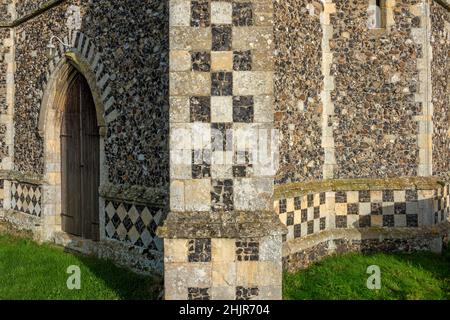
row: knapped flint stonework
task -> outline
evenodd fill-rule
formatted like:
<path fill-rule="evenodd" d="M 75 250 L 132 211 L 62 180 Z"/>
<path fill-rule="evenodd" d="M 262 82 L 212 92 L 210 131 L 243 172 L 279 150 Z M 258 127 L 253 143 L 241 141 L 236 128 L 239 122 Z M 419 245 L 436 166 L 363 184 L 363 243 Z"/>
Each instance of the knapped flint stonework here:
<path fill-rule="evenodd" d="M 335 116 L 330 119 L 334 126 L 335 150 L 337 165 L 334 178 L 348 178 L 413 176 L 417 174 L 419 152 L 417 138 L 419 128 L 415 116 L 422 114 L 422 106 L 415 101 L 415 95 L 419 89 L 419 77 L 417 69 L 417 59 L 422 57 L 424 49 L 413 41 L 412 30 L 416 25 L 417 19 L 412 10 L 412 6 L 419 4 L 420 0 L 411 0 L 395 1 L 395 5 L 392 9 L 395 23 L 379 33 L 368 28 L 368 2 L 355 0 L 336 0 L 336 13 L 331 15 L 331 20 L 334 30 L 333 39 L 329 42 L 333 53 L 332 74 L 335 78 L 335 89 L 331 96 L 335 106 Z"/>
<path fill-rule="evenodd" d="M 10 12 L 8 10 L 8 6 L 11 1 L 12 0 L 1 0 L 0 3 L 0 21 L 4 22 L 5 21 L 9 21 L 11 18 Z"/>
<path fill-rule="evenodd" d="M 0 220 L 21 230 L 32 230 L 34 235 L 52 233 L 45 239 L 83 253 L 96 255 L 145 272 L 165 272 L 165 299 L 281 299 L 282 270 L 297 271 L 331 254 L 349 252 L 442 250 L 448 240 L 450 211 L 448 84 L 449 64 L 449 7 L 442 7 L 443 0 L 386 0 L 384 28 L 369 28 L 369 0 L 101 0 L 38 0 L 0 1 L 0 160 Z M 59 140 L 47 139 L 40 119 L 57 60 L 49 61 L 47 44 L 52 34 L 72 43 L 67 56 L 86 60 L 94 79 L 89 82 L 105 106 L 104 155 L 106 173 L 99 191 L 101 241 L 74 238 L 61 230 L 61 215 L 48 202 L 60 194 L 48 184 L 59 184 L 57 153 L 46 154 Z M 237 150 L 238 143 L 254 128 L 273 129 L 279 129 L 280 167 L 275 174 L 257 162 L 253 150 Z M 185 162 L 172 161 L 179 155 Z"/>
<path fill-rule="evenodd" d="M 322 168 L 324 160 L 324 151 L 321 144 L 322 134 L 322 114 L 323 108 L 320 94 L 323 87 L 323 79 L 321 67 L 322 61 L 322 31 L 320 17 L 323 7 L 319 1 L 295 0 L 288 0 L 286 1 L 274 1 L 274 33 L 275 49 L 274 53 L 275 75 L 275 128 L 280 130 L 280 166 L 276 178 L 276 183 L 282 183 L 322 179 Z"/>
<path fill-rule="evenodd" d="M 43 6 L 52 2 L 55 2 L 55 0 L 18 0 L 20 1 L 16 1 L 16 9 L 18 17 L 22 17 L 35 11 Z"/>
<path fill-rule="evenodd" d="M 81 12 L 81 29 L 93 42 L 100 52 L 104 67 L 103 73 L 108 74 L 111 84 L 111 94 L 115 99 L 116 119 L 109 124 L 106 142 L 106 158 L 109 169 L 109 179 L 111 183 L 164 187 L 168 182 L 168 147 L 166 137 L 168 133 L 168 40 L 167 32 L 168 16 L 165 1 L 133 1 L 123 2 L 119 5 L 111 1 L 104 1 L 93 3 L 86 1 L 67 1 L 62 4 L 21 25 L 17 30 L 16 58 L 17 62 L 16 85 L 22 89 L 16 93 L 15 122 L 16 127 L 15 144 L 15 164 L 17 169 L 24 172 L 43 172 L 43 149 L 42 140 L 37 131 L 40 105 L 48 63 L 46 47 L 51 36 L 55 35 L 64 39 L 68 34 L 66 23 L 66 13 L 70 5 L 79 5 Z M 31 81 L 30 74 L 35 80 Z"/>
<path fill-rule="evenodd" d="M 431 22 L 432 26 L 431 35 L 431 43 L 433 54 L 431 74 L 432 84 L 432 101 L 434 110 L 433 119 L 434 130 L 433 141 L 433 174 L 437 175 L 444 174 L 449 171 L 450 163 L 450 136 L 449 125 L 450 119 L 449 112 L 450 104 L 448 96 L 449 92 L 450 48 L 450 16 L 448 11 L 438 4 L 433 3 L 431 6 Z"/>

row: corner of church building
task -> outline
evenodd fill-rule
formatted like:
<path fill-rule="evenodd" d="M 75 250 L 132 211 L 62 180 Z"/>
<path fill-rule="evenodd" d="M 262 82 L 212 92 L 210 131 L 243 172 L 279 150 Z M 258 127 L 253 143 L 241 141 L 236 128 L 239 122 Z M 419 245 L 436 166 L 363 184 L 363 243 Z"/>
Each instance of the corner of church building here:
<path fill-rule="evenodd" d="M 0 5 L 0 228 L 22 231 L 42 242 L 51 242 L 111 260 L 135 270 L 163 274 L 166 300 L 239 300 L 282 299 L 282 274 L 303 269 L 327 256 L 349 252 L 410 252 L 420 250 L 440 252 L 448 241 L 450 220 L 450 108 L 448 96 L 450 61 L 450 3 L 446 0 L 167 0 L 125 0 L 118 6 L 116 1 L 60 0 L 3 0 Z"/>

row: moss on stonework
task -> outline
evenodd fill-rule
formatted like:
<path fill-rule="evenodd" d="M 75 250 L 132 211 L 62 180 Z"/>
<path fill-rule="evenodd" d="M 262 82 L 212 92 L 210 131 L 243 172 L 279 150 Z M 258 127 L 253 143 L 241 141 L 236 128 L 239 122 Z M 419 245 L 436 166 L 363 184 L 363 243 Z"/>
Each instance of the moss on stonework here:
<path fill-rule="evenodd" d="M 45 181 L 42 175 L 40 174 L 28 172 L 29 173 L 23 173 L 18 171 L 10 170 L 0 170 L 0 180 L 5 180 L 18 181 L 23 183 L 27 183 L 35 185 L 40 185 L 45 183 Z"/>
<path fill-rule="evenodd" d="M 307 182 L 286 184 L 275 186 L 274 199 L 289 198 L 289 197 L 305 195 L 305 194 L 332 191 L 348 191 L 371 190 L 404 190 L 408 189 L 425 190 L 434 190 L 442 187 L 446 184 L 440 177 L 400 177 L 396 178 L 376 179 L 332 179 L 328 180 Z"/>

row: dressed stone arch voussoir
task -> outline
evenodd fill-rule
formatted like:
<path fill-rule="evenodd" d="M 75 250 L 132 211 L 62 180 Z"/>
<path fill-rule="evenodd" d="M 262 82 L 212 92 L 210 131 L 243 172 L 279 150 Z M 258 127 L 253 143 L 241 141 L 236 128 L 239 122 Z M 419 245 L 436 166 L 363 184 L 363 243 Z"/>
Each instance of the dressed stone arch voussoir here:
<path fill-rule="evenodd" d="M 76 77 L 80 74 L 86 79 L 94 101 L 97 124 L 99 129 L 100 169 L 100 185 L 106 184 L 108 180 L 108 170 L 105 159 L 105 139 L 107 132 L 107 124 L 117 119 L 117 112 L 115 108 L 115 100 L 111 92 L 110 76 L 106 71 L 101 58 L 101 53 L 97 50 L 94 42 L 82 32 L 75 31 L 63 39 L 64 43 L 71 46 L 60 44 L 54 57 L 49 63 L 44 82 L 39 119 L 39 132 L 44 141 L 45 183 L 42 187 L 42 214 L 43 222 L 42 235 L 43 239 L 51 240 L 62 231 L 61 216 L 62 209 L 61 162 L 61 126 L 65 101 L 69 88 Z M 99 214 L 100 241 L 105 237 L 103 215 Z M 104 212 L 104 200 L 99 197 L 99 213 Z"/>

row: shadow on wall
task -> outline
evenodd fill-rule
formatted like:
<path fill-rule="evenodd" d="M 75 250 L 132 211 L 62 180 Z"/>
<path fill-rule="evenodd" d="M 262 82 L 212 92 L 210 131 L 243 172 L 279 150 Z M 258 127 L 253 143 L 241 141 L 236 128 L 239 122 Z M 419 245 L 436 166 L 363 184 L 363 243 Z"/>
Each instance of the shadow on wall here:
<path fill-rule="evenodd" d="M 93 46 L 101 55 L 102 65 L 95 66 L 94 71 L 105 106 L 105 116 L 107 127 L 105 139 L 105 159 L 109 184 L 116 190 L 136 186 L 141 194 L 113 193 L 105 202 L 105 212 L 99 213 L 105 217 L 99 220 L 105 227 L 106 237 L 124 245 L 121 252 L 114 252 L 114 247 L 105 249 L 108 253 L 102 251 L 101 244 L 96 251 L 100 256 L 107 256 L 122 264 L 128 246 L 130 256 L 137 255 L 138 259 L 163 260 L 155 256 L 162 251 L 162 242 L 155 238 L 157 226 L 161 225 L 167 214 L 169 187 L 169 95 L 168 54 L 169 50 L 168 13 L 167 1 L 149 0 L 125 0 L 119 5 L 113 0 L 95 2 L 83 1 L 81 7 L 75 6 L 79 1 L 69 1 L 64 5 L 51 10 L 63 12 L 66 23 L 72 23 L 80 33 L 89 40 L 89 44 L 78 35 L 76 41 L 87 57 Z M 159 278 L 138 278 L 149 283 L 123 283 L 127 279 L 116 274 L 122 270 L 114 266 L 110 260 L 111 268 L 104 269 L 104 265 L 90 258 L 80 257 L 84 264 L 96 275 L 125 299 L 135 299 L 147 289 L 147 295 L 154 299 L 158 297 L 160 287 Z M 50 19 L 48 36 L 56 35 L 64 40 L 68 29 L 60 30 L 62 21 L 57 23 Z M 67 243 L 67 248 L 76 248 L 80 240 L 74 240 Z M 159 198 L 148 194 L 153 188 L 164 198 Z M 77 8 L 81 8 L 81 20 L 77 21 Z M 112 105 L 107 105 L 111 97 L 115 100 Z M 157 206 L 153 207 L 152 201 L 158 201 Z M 95 61 L 95 53 L 90 59 Z M 132 201 L 139 197 L 139 202 Z"/>

